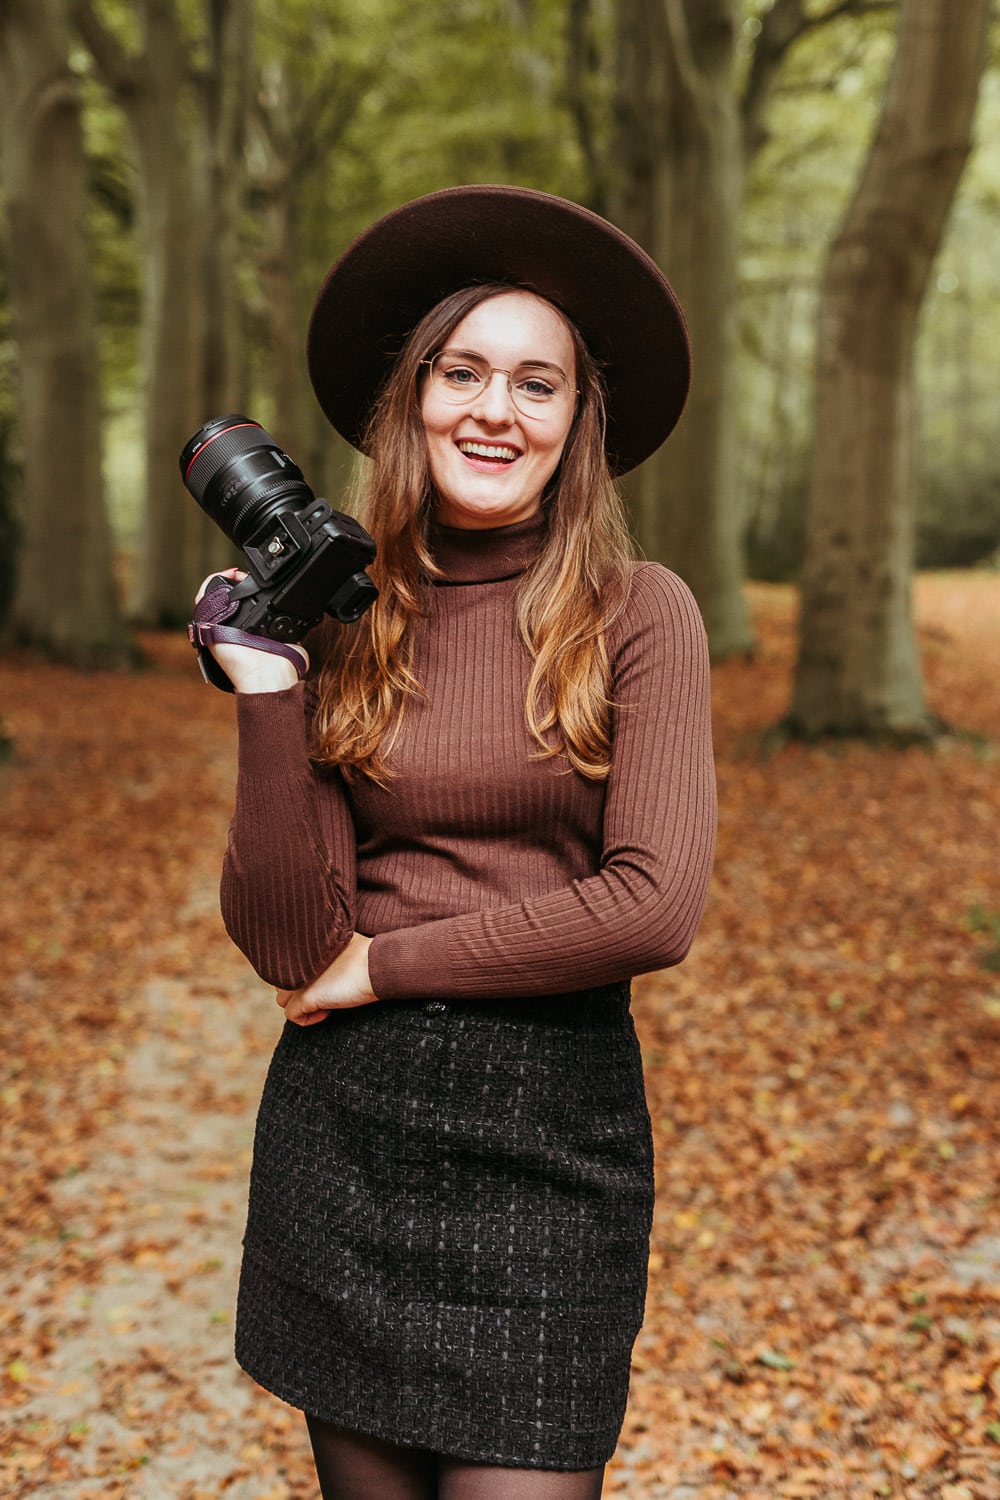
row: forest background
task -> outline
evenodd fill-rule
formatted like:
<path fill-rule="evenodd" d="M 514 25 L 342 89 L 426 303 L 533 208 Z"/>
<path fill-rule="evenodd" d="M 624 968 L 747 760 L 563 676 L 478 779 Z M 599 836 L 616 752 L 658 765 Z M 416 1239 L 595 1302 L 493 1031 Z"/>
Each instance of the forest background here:
<path fill-rule="evenodd" d="M 697 365 L 690 403 L 675 440 L 627 483 L 636 532 L 648 555 L 667 561 L 695 588 L 716 660 L 754 644 L 740 590 L 744 577 L 795 578 L 804 560 L 801 673 L 790 721 L 801 731 L 929 733 L 910 621 L 910 568 L 974 564 L 994 555 L 1000 536 L 1000 483 L 991 439 L 999 306 L 994 238 L 1000 167 L 995 142 L 1000 89 L 988 35 L 990 0 L 897 5 L 879 0 L 622 0 L 460 0 L 430 9 L 401 4 L 246 0 L 5 0 L 0 9 L 6 278 L 0 293 L 0 604 L 10 638 L 80 665 L 128 658 L 126 618 L 146 626 L 178 625 L 188 616 L 191 583 L 230 551 L 176 481 L 179 448 L 208 417 L 242 409 L 264 422 L 333 504 L 343 504 L 353 456 L 326 428 L 304 377 L 303 331 L 314 292 L 331 261 L 374 216 L 416 194 L 463 181 L 513 181 L 568 195 L 618 220 L 662 262 L 689 314 Z"/>
<path fill-rule="evenodd" d="M 373 217 L 420 193 L 465 181 L 507 181 L 568 195 L 621 223 L 654 253 L 682 296 L 696 349 L 693 397 L 675 438 L 626 488 L 639 541 L 692 583 L 710 631 L 722 817 L 717 878 L 697 950 L 683 968 L 636 987 L 660 1174 L 648 1322 L 637 1352 L 629 1419 L 608 1492 L 667 1500 L 831 1496 L 1000 1497 L 1000 1239 L 996 1231 L 1000 898 L 995 853 L 1000 474 L 993 437 L 1000 340 L 1000 70 L 988 0 L 391 0 L 0 0 L 0 186 L 6 233 L 0 272 L 0 710 L 7 731 L 0 937 L 13 965 L 9 1002 L 0 1015 L 4 1268 L 0 1273 L 0 1479 L 10 1492 L 261 1500 L 315 1493 L 300 1428 L 229 1369 L 229 1308 L 254 1108 L 274 1011 L 222 934 L 214 894 L 234 775 L 231 703 L 198 684 L 182 629 L 198 579 L 234 556 L 179 482 L 180 446 L 211 415 L 243 409 L 268 427 L 332 504 L 344 504 L 358 461 L 323 423 L 301 357 L 311 298 L 332 260 Z"/>

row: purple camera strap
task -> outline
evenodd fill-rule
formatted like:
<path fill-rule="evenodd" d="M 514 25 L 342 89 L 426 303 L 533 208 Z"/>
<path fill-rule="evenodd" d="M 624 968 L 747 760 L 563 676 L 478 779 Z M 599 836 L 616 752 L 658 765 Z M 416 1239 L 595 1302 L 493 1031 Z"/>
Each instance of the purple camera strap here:
<path fill-rule="evenodd" d="M 209 588 L 196 605 L 192 622 L 188 626 L 188 636 L 198 654 L 199 666 L 206 681 L 223 690 L 231 693 L 235 691 L 231 681 L 207 648 L 214 644 L 233 644 L 284 657 L 295 666 L 300 679 L 305 676 L 306 667 L 301 653 L 291 645 L 241 630 L 223 623 L 239 608 L 239 601 L 231 601 L 231 585 Z"/>

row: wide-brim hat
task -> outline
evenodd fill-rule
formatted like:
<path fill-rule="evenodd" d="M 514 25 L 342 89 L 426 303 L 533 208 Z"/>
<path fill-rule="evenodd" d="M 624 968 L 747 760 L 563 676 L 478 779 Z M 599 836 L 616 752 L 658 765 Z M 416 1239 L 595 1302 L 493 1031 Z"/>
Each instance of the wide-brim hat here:
<path fill-rule="evenodd" d="M 526 188 L 502 185 L 452 187 L 411 201 L 379 219 L 355 240 L 333 266 L 320 289 L 309 324 L 307 347 L 309 372 L 319 403 L 333 426 L 355 447 L 362 448 L 372 406 L 410 332 L 427 312 L 450 293 L 473 283 L 497 281 L 533 290 L 563 310 L 578 327 L 602 371 L 607 389 L 607 453 L 612 472 L 622 474 L 638 465 L 661 445 L 681 415 L 690 380 L 690 348 L 683 314 L 670 285 L 652 258 L 626 234 L 598 215 L 570 201 Z"/>

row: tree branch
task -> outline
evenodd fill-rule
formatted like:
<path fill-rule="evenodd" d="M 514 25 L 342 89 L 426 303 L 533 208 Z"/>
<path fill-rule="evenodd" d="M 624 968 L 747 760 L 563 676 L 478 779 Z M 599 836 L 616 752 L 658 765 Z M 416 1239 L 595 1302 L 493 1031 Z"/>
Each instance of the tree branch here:
<path fill-rule="evenodd" d="M 139 72 L 136 60 L 128 55 L 117 38 L 97 15 L 92 0 L 70 0 L 70 18 L 84 44 L 90 52 L 101 76 L 112 91 L 120 97 L 134 93 L 139 86 Z"/>
<path fill-rule="evenodd" d="M 763 122 L 764 112 L 781 65 L 787 53 L 807 33 L 845 16 L 859 16 L 894 9 L 897 0 L 833 0 L 826 10 L 813 14 L 805 12 L 803 0 L 776 0 L 770 10 L 763 16 L 740 105 L 746 158 L 750 160 L 768 140 L 768 134 Z"/>
<path fill-rule="evenodd" d="M 702 113 L 705 101 L 705 84 L 692 49 L 690 28 L 684 0 L 662 0 L 661 9 L 668 45 L 666 51 L 673 65 L 680 96 L 679 104 L 681 108 L 688 107 L 698 115 Z"/>

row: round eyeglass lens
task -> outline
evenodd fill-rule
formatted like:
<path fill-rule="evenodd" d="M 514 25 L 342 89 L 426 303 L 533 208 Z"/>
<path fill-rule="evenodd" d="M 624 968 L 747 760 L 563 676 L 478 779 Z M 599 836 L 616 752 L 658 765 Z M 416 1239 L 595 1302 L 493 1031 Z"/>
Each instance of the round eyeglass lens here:
<path fill-rule="evenodd" d="M 508 389 L 514 405 L 526 415 L 539 415 L 539 409 L 564 397 L 570 389 L 568 382 L 561 372 L 550 366 L 525 365 L 510 371 L 492 367 L 478 357 L 444 350 L 425 362 L 429 366 L 435 389 L 446 399 L 457 404 L 465 404 L 474 400 L 488 385 L 494 374 L 506 375 Z"/>

